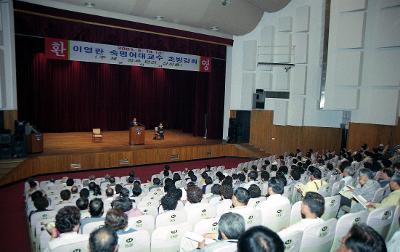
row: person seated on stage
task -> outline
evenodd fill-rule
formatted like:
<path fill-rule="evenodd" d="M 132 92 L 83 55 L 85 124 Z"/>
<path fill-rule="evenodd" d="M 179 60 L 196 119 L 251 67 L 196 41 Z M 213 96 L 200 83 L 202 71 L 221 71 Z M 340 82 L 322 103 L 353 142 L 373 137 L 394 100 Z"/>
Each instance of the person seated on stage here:
<path fill-rule="evenodd" d="M 65 206 L 58 211 L 55 217 L 55 228 L 51 229 L 51 234 L 53 239 L 49 241 L 48 246 L 44 251 L 52 251 L 61 246 L 67 245 L 69 244 L 83 241 L 88 240 L 89 236 L 85 234 L 78 234 L 80 223 L 80 212 L 78 208 L 74 206 Z"/>
<path fill-rule="evenodd" d="M 138 124 L 136 118 L 134 117 L 131 124 L 133 126 L 138 126 Z"/>
<path fill-rule="evenodd" d="M 158 127 L 158 133 L 161 141 L 162 140 L 164 139 L 164 130 L 163 125 L 161 122 Z"/>
<path fill-rule="evenodd" d="M 105 227 L 101 227 L 90 234 L 89 243 L 89 250 L 92 252 L 102 251 L 103 252 L 117 252 L 118 250 L 118 237 L 117 233 L 109 228 Z"/>
<path fill-rule="evenodd" d="M 384 240 L 380 234 L 376 232 L 373 228 L 364 224 L 354 224 L 346 236 L 344 237 L 340 247 L 337 251 L 344 252 L 362 252 L 367 251 L 382 252 L 386 252 L 387 250 Z"/>
<path fill-rule="evenodd" d="M 82 228 L 88 223 L 100 221 L 104 220 L 103 216 L 102 218 L 104 211 L 104 205 L 103 201 L 99 198 L 94 198 L 96 199 L 91 200 L 89 204 L 89 209 L 90 217 L 82 219 L 80 229 L 82 233 Z"/>
<path fill-rule="evenodd" d="M 105 227 L 109 228 L 117 233 L 117 235 L 121 235 L 136 232 L 137 230 L 130 227 L 128 227 L 128 216 L 123 210 L 116 208 L 118 209 L 112 209 L 108 210 L 108 211 L 105 218 Z"/>
<path fill-rule="evenodd" d="M 301 215 L 302 219 L 298 222 L 281 231 L 281 232 L 304 231 L 308 227 L 312 225 L 322 223 L 323 219 L 320 218 L 323 214 L 325 210 L 325 200 L 323 196 L 315 192 L 307 192 L 302 201 L 301 208 Z"/>

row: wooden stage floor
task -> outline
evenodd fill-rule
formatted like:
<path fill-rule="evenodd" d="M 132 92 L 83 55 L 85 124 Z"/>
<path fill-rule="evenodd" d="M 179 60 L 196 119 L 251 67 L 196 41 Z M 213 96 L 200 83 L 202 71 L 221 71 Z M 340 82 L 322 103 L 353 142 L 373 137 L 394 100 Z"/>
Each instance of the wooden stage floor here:
<path fill-rule="evenodd" d="M 195 145 L 202 145 L 223 143 L 221 140 L 206 140 L 201 137 L 195 137 L 191 134 L 183 133 L 180 131 L 168 130 L 166 131 L 164 140 L 153 140 L 154 132 L 153 130 L 146 130 L 145 141 L 145 145 L 129 145 L 129 131 L 107 131 L 103 132 L 103 141 L 94 143 L 90 132 L 51 133 L 44 133 L 44 152 L 38 155 L 72 154 L 75 153 L 89 153 L 115 151 L 127 151 L 139 149 L 177 147 Z"/>

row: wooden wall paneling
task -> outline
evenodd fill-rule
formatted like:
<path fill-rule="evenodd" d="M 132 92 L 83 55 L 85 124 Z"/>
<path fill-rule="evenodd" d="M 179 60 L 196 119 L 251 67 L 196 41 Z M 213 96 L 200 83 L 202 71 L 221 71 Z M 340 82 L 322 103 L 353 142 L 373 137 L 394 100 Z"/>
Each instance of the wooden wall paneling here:
<path fill-rule="evenodd" d="M 376 146 L 380 144 L 387 144 L 391 145 L 393 141 L 392 138 L 393 132 L 396 132 L 397 127 L 392 126 L 371 124 L 354 123 L 350 123 L 349 127 L 348 138 L 348 143 L 347 148 L 354 151 L 360 149 L 361 145 L 366 143 L 370 146 Z"/>
<path fill-rule="evenodd" d="M 17 110 L 5 110 L 4 112 L 3 110 L 4 118 L 4 128 L 7 129 L 11 129 L 13 133 L 14 131 L 14 121 L 18 119 L 18 114 Z"/>

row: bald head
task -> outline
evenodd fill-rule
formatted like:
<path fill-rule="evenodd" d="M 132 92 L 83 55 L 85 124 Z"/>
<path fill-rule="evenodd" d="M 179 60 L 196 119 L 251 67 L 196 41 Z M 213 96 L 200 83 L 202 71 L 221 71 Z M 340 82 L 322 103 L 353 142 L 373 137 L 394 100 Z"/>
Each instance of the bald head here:
<path fill-rule="evenodd" d="M 102 227 L 94 231 L 90 234 L 89 243 L 90 252 L 114 252 L 118 251 L 118 237 L 116 233 L 112 230 L 106 227 Z"/>

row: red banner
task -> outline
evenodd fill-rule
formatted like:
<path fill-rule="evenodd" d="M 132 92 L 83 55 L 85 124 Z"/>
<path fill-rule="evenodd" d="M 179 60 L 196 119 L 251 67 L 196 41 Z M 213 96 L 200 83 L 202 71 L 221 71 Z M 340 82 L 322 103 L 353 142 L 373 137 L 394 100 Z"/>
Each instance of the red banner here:
<path fill-rule="evenodd" d="M 200 67 L 199 71 L 202 72 L 211 72 L 211 58 L 209 57 L 205 57 L 201 56 L 200 59 Z"/>
<path fill-rule="evenodd" d="M 60 39 L 49 38 L 45 38 L 45 49 L 46 57 L 50 59 L 59 59 L 68 60 L 68 40 Z"/>

